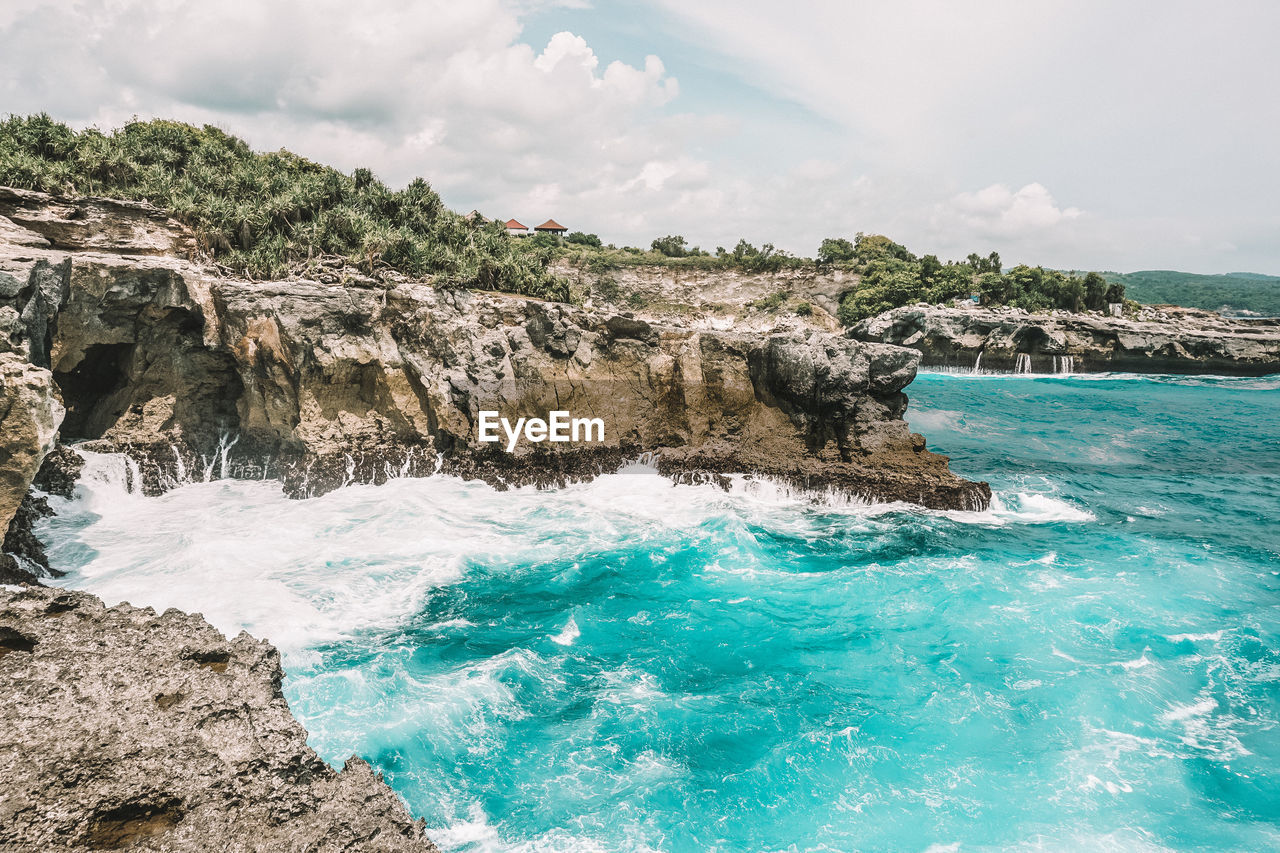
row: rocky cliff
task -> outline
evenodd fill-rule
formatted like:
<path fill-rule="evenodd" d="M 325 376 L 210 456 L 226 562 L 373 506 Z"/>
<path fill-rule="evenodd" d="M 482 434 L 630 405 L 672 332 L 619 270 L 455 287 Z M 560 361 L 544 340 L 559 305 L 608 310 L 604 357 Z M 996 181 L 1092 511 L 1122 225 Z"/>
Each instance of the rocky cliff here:
<path fill-rule="evenodd" d="M 1041 373 L 1110 371 L 1191 374 L 1262 375 L 1280 372 L 1280 320 L 1227 318 L 1212 312 L 1172 307 L 1142 309 L 1136 316 L 1121 317 L 1063 312 L 1033 314 L 1017 309 L 946 308 L 909 305 L 863 321 L 848 332 L 857 340 L 901 345 L 921 352 L 923 365 Z"/>
<path fill-rule="evenodd" d="M 990 490 L 955 477 L 902 419 L 918 356 L 907 349 L 857 342 L 810 327 L 774 332 L 722 330 L 650 321 L 625 313 L 433 286 L 395 278 L 372 280 L 338 265 L 313 280 L 258 282 L 228 279 L 188 259 L 193 242 L 181 226 L 145 205 L 88 200 L 72 202 L 24 191 L 0 190 L 0 316 L 11 352 L 47 375 L 66 410 L 61 441 L 89 441 L 94 449 L 125 451 L 137 460 L 141 488 L 154 493 L 185 479 L 213 476 L 276 477 L 296 497 L 317 494 L 344 484 L 444 471 L 495 483 L 554 483 L 591 476 L 643 452 L 657 451 L 661 470 L 676 476 L 706 471 L 758 473 L 875 499 L 906 500 L 933 507 L 985 507 Z M 478 412 L 493 409 L 508 417 L 545 416 L 552 408 L 605 421 L 605 441 L 593 444 L 521 444 L 514 454 L 477 440 Z"/>
<path fill-rule="evenodd" d="M 282 670 L 276 649 L 243 633 L 230 642 L 201 618 L 171 610 L 161 614 L 123 604 L 110 609 L 88 594 L 36 587 L 0 588 L 0 678 L 6 698 L 0 707 L 0 847 L 9 851 L 133 850 L 138 851 L 434 851 L 421 826 L 367 764 L 355 757 L 336 773 L 306 745 L 306 732 L 294 719 L 281 692 Z"/>
<path fill-rule="evenodd" d="M 588 304 L 605 309 L 628 311 L 651 322 L 710 330 L 765 331 L 780 328 L 809 328 L 838 333 L 843 330 L 836 317 L 843 294 L 857 286 L 858 275 L 842 269 L 818 270 L 810 267 L 769 272 L 750 272 L 729 268 L 711 270 L 676 266 L 625 266 L 598 271 L 561 262 L 554 271 L 569 280 L 572 291 Z"/>
<path fill-rule="evenodd" d="M 642 453 L 655 453 L 660 470 L 680 479 L 741 472 L 779 477 L 799 486 L 944 508 L 982 509 L 990 499 L 989 487 L 957 478 L 902 419 L 920 355 L 900 347 L 861 343 L 812 326 L 681 322 L 681 311 L 648 315 L 434 287 L 430 283 L 362 277 L 336 260 L 313 280 L 258 282 L 229 279 L 193 259 L 193 239 L 180 225 L 145 204 L 59 199 L 0 187 L 0 529 L 7 529 L 0 583 L 31 580 L 44 554 L 29 525 L 48 507 L 29 487 L 69 495 L 77 475 L 77 455 L 57 441 L 129 454 L 136 488 L 154 494 L 186 481 L 216 477 L 278 478 L 291 496 L 306 497 L 351 483 L 446 471 L 503 487 L 515 483 L 552 484 L 594 476 Z M 20 850 L 431 850 L 394 795 L 356 758 L 336 774 L 314 755 L 281 696 L 279 659 L 273 649 L 243 634 L 229 642 L 195 615 L 105 606 L 91 596 L 29 586 L 0 588 L 0 683 L 7 685 L 0 717 L 0 848 Z M 511 419 L 562 410 L 605 423 L 603 441 L 577 444 L 523 444 L 512 453 L 478 439 L 479 413 L 489 409 Z M 730 291 L 750 296 L 759 281 Z"/>

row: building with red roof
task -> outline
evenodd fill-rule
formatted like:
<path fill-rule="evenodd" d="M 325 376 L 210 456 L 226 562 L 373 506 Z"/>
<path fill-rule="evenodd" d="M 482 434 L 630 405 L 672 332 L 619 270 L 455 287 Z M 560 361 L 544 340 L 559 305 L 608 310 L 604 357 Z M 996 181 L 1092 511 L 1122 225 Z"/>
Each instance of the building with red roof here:
<path fill-rule="evenodd" d="M 540 232 L 553 233 L 557 235 L 563 235 L 568 229 L 554 221 L 553 219 L 549 219 L 541 225 L 535 227 L 535 231 Z"/>

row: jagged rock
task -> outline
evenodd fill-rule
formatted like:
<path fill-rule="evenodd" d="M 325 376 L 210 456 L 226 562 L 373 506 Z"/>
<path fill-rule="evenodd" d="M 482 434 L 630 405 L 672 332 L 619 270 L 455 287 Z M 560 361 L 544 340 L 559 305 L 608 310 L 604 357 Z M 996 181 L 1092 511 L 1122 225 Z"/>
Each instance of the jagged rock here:
<path fill-rule="evenodd" d="M 7 530 L 46 454 L 53 448 L 64 411 L 50 371 L 35 366 L 13 353 L 0 354 L 0 529 Z"/>
<path fill-rule="evenodd" d="M 75 485 L 84 466 L 84 458 L 74 450 L 64 445 L 59 445 L 46 455 L 33 481 L 34 487 L 49 494 L 67 498 L 72 497 Z"/>
<path fill-rule="evenodd" d="M 854 339 L 908 346 L 921 352 L 923 365 L 971 368 L 979 361 L 982 369 L 1012 371 L 1019 367 L 1037 373 L 1105 371 L 1258 375 L 1280 372 L 1280 320 L 1227 318 L 1212 312 L 1172 307 L 1143 311 L 1138 319 L 1097 314 L 1074 314 L 1067 312 L 1038 314 L 1000 309 L 915 307 L 899 308 L 860 322 L 848 332 Z"/>
<path fill-rule="evenodd" d="M 89 200 L 84 215 L 66 211 L 78 204 L 27 193 L 0 199 L 0 212 L 49 238 L 57 249 L 0 247 L 0 271 L 33 283 L 38 270 L 58 270 L 64 284 L 57 314 L 50 319 L 49 361 L 69 408 L 62 438 L 88 440 L 90 449 L 126 451 L 138 461 L 145 490 L 152 494 L 197 474 L 279 478 L 292 496 L 315 495 L 342 485 L 443 470 L 501 485 L 578 480 L 642 452 L 658 450 L 668 471 L 699 464 L 802 481 L 819 476 L 827 486 L 874 498 L 919 500 L 929 506 L 985 506 L 989 489 L 954 477 L 901 420 L 907 402 L 900 389 L 914 376 L 914 355 L 804 327 L 769 334 L 682 324 L 515 297 L 432 287 L 429 283 L 350 278 L 341 285 L 314 281 L 252 282 L 224 279 L 174 255 L 145 257 L 46 223 L 93 218 L 108 208 Z M 606 420 L 605 442 L 599 445 L 521 445 L 513 456 L 477 440 L 478 412 L 494 409 L 506 417 L 545 416 L 552 409 Z M 171 222 L 129 208 L 128 247 L 178 245 Z M 758 277 L 735 278 L 734 291 Z"/>
<path fill-rule="evenodd" d="M 0 846 L 5 851 L 73 851 L 119 849 L 160 851 L 435 851 L 395 793 L 359 758 L 351 758 L 340 773 L 329 767 L 306 745 L 306 732 L 291 714 L 282 693 L 280 658 L 275 648 L 244 633 L 229 641 L 197 615 L 119 605 L 110 609 L 90 594 L 29 586 L 20 591 L 0 589 L 0 678 L 6 698 L 0 705 Z"/>
<path fill-rule="evenodd" d="M 3 551 L 0 555 L 3 560 L 3 569 L 0 573 L 4 583 L 39 583 L 41 578 L 56 578 L 65 574 L 50 567 L 44 545 L 34 533 L 33 526 L 38 520 L 54 515 L 46 499 L 28 491 L 15 513 L 3 538 Z"/>
<path fill-rule="evenodd" d="M 101 199 L 60 200 L 38 192 L 0 186 L 0 240 L 18 245 L 37 247 L 44 245 L 62 249 L 88 250 L 103 249 L 120 254 L 188 256 L 195 247 L 195 241 L 188 231 L 162 211 L 144 202 Z"/>

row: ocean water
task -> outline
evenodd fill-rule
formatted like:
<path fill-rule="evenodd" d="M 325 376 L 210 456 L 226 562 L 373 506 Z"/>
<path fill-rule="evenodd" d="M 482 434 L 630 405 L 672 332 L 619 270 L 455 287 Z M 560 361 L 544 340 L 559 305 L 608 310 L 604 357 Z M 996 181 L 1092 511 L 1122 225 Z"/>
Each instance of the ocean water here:
<path fill-rule="evenodd" d="M 966 476 L 990 480 L 998 498 L 988 513 L 948 513 L 819 501 L 739 478 L 730 490 L 672 485 L 641 464 L 591 483 L 551 492 L 505 491 L 442 477 L 344 489 L 316 500 L 285 501 L 274 484 L 226 481 L 189 485 L 156 499 L 124 494 L 119 458 L 93 457 L 87 483 L 41 531 L 70 584 L 114 600 L 199 611 L 229 633 L 245 628 L 283 648 L 288 699 L 326 761 L 359 754 L 377 766 L 447 851 L 665 850 L 1280 850 L 1280 380 L 1118 376 L 921 376 L 910 387 L 909 421 Z"/>

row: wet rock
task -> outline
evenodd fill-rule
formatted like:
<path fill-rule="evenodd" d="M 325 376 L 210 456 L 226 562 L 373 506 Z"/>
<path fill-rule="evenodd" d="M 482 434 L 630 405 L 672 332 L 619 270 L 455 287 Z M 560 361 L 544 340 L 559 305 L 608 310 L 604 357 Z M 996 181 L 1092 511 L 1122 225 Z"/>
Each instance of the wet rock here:
<path fill-rule="evenodd" d="M 170 851 L 434 851 L 421 825 L 364 761 L 352 757 L 340 773 L 327 766 L 306 744 L 306 731 L 291 715 L 280 688 L 283 675 L 276 649 L 243 633 L 229 641 L 198 616 L 171 610 L 161 614 L 123 604 L 109 609 L 93 595 L 30 586 L 18 592 L 0 589 L 0 679 L 6 697 L 0 708 L 0 849 L 15 851 L 103 850 Z"/>
<path fill-rule="evenodd" d="M 46 455 L 33 481 L 34 487 L 48 494 L 66 498 L 72 497 L 76 482 L 84 465 L 84 458 L 74 450 L 64 445 L 59 444 L 51 452 Z"/>

